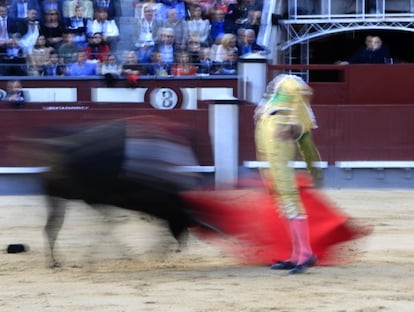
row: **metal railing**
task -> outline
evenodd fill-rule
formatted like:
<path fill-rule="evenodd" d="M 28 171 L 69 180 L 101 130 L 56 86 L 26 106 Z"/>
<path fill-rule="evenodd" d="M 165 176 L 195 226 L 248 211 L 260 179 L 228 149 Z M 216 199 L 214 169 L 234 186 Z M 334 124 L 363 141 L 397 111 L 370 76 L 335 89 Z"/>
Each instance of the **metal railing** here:
<path fill-rule="evenodd" d="M 299 20 L 312 20 L 349 19 L 387 19 L 391 18 L 400 20 L 405 19 L 409 19 L 414 17 L 414 0 L 321 0 L 317 1 L 299 0 L 287 0 L 287 13 L 288 19 L 292 21 Z"/>

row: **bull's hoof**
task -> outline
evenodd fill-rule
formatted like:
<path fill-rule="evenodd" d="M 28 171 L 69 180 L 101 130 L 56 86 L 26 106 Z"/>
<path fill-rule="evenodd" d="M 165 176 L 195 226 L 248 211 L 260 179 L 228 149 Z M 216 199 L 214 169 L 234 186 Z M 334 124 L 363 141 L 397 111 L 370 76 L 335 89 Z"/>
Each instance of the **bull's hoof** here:
<path fill-rule="evenodd" d="M 53 269 L 61 268 L 62 267 L 61 263 L 55 260 L 54 260 L 50 263 L 49 267 Z"/>

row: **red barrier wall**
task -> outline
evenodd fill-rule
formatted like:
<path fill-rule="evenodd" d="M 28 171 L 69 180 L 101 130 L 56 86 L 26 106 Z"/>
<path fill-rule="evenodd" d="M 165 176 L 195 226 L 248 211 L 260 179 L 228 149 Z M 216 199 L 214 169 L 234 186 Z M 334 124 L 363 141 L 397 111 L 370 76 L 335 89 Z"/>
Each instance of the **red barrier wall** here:
<path fill-rule="evenodd" d="M 313 108 L 317 119 L 319 128 L 314 130 L 313 134 L 323 160 L 327 161 L 332 165 L 335 161 L 368 160 L 414 160 L 414 105 L 405 104 L 385 105 L 321 105 L 315 104 Z M 253 117 L 254 106 L 241 106 L 240 142 L 240 160 L 255 160 L 254 141 L 254 128 Z"/>
<path fill-rule="evenodd" d="M 335 70 L 339 79 L 333 82 L 314 81 L 310 83 L 314 90 L 313 107 L 320 127 L 313 132 L 323 159 L 332 164 L 336 161 L 351 160 L 414 160 L 414 78 L 414 64 L 399 64 L 397 65 L 348 65 L 344 66 L 328 65 L 307 65 L 308 70 Z M 32 104 L 21 110 L 10 109 L 0 102 L 0 137 L 0 167 L 29 165 L 10 155 L 10 135 L 23 135 L 35 127 L 86 121 L 104 120 L 142 114 L 154 114 L 168 117 L 188 125 L 192 130 L 195 151 L 202 165 L 214 165 L 208 126 L 208 111 L 205 104 L 201 103 L 202 110 L 185 110 L 177 109 L 164 111 L 152 109 L 149 104 L 138 108 L 132 104 L 120 104 L 116 103 L 101 105 L 84 101 L 80 103 L 53 103 L 53 105 L 86 105 L 89 109 L 54 111 L 42 110 L 42 103 Z M 255 106 L 245 103 L 240 105 L 239 158 L 240 162 L 255 159 L 253 113 Z M 87 99 L 91 86 L 101 85 L 103 81 L 70 81 L 80 85 L 79 98 Z M 192 86 L 199 86 L 200 81 L 186 80 L 170 81 L 178 86 L 187 87 L 187 82 Z M 287 66 L 269 66 L 269 79 L 276 72 Z M 234 81 L 212 81 L 213 86 L 234 85 Z M 68 81 L 56 81 L 57 85 L 68 86 Z M 148 86 L 157 84 L 157 81 L 144 81 Z M 303 69 L 303 65 L 293 65 L 291 69 Z M 39 81 L 39 85 L 44 86 L 51 82 Z M 37 85 L 34 81 L 30 81 L 29 86 Z"/>
<path fill-rule="evenodd" d="M 14 152 L 15 142 L 12 137 L 26 137 L 35 136 L 37 131 L 51 126 L 77 124 L 88 122 L 95 122 L 142 115 L 155 115 L 172 119 L 188 127 L 188 138 L 193 147 L 197 157 L 201 165 L 213 165 L 212 159 L 213 159 L 210 141 L 208 137 L 208 113 L 206 109 L 192 110 L 173 110 L 137 109 L 126 108 L 120 109 L 92 109 L 86 110 L 62 110 L 44 111 L 40 109 L 0 109 L 0 167 L 15 166 L 39 166 L 31 159 L 30 155 L 23 155 Z"/>

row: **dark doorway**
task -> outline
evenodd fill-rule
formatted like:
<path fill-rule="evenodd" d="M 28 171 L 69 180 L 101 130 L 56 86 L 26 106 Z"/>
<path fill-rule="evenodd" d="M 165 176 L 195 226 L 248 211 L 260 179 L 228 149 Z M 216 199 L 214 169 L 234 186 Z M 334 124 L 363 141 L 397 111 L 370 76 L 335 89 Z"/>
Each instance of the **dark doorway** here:
<path fill-rule="evenodd" d="M 383 44 L 389 47 L 394 63 L 414 63 L 414 46 L 409 43 L 414 41 L 414 32 L 397 31 L 371 30 L 351 31 L 324 37 L 310 42 L 310 64 L 332 64 L 340 60 L 346 60 L 350 57 L 360 48 L 364 46 L 365 37 L 368 35 L 372 35 L 381 37 Z"/>

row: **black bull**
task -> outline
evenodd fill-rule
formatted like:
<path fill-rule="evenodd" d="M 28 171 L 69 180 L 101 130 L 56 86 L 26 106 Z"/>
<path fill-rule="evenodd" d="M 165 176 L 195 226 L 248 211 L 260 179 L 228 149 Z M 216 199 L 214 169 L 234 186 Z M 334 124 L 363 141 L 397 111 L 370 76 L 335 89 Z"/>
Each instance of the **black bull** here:
<path fill-rule="evenodd" d="M 36 140 L 37 153 L 49 168 L 42 176 L 45 194 L 48 200 L 48 211 L 45 232 L 49 244 L 52 266 L 60 266 L 54 255 L 54 246 L 65 217 L 65 200 L 82 200 L 93 207 L 98 208 L 102 205 L 109 205 L 146 213 L 165 220 L 172 235 L 181 244 L 185 239 L 189 227 L 196 226 L 210 227 L 194 216 L 188 203 L 180 196 L 180 192 L 198 186 L 199 176 L 178 169 L 185 165 L 195 165 L 196 161 L 191 149 L 174 130 L 168 131 L 163 121 L 151 120 L 124 120 L 84 126 L 54 128 L 47 131 L 47 138 Z"/>

